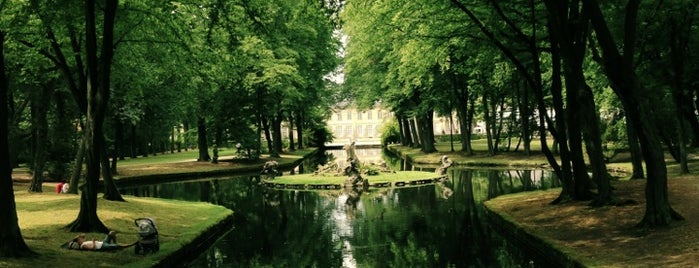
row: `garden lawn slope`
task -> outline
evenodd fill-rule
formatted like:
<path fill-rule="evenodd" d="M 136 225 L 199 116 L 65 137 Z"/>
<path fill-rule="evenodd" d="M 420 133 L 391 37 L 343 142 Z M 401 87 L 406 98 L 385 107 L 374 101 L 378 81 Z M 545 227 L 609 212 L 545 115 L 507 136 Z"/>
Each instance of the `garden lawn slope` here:
<path fill-rule="evenodd" d="M 150 267 L 172 262 L 172 257 L 183 257 L 182 249 L 187 248 L 203 234 L 215 229 L 220 222 L 227 222 L 234 212 L 224 207 L 201 202 L 193 202 L 124 196 L 127 202 L 108 201 L 101 198 L 98 199 L 98 215 L 108 228 L 116 230 L 119 243 L 132 243 L 138 240 L 138 230 L 134 223 L 134 218 L 149 217 L 154 219 L 159 232 L 160 244 L 160 252 L 145 256 L 135 255 L 133 247 L 114 252 L 93 252 L 63 249 L 59 246 L 78 234 L 67 231 L 63 228 L 77 217 L 80 205 L 80 195 L 57 194 L 52 191 L 52 187 L 44 187 L 44 193 L 30 193 L 26 191 L 26 185 L 15 186 L 15 195 L 20 227 L 24 238 L 29 247 L 40 255 L 36 257 L 19 259 L 0 259 L 0 267 Z M 94 233 L 87 233 L 88 239 L 104 240 L 105 234 Z"/>

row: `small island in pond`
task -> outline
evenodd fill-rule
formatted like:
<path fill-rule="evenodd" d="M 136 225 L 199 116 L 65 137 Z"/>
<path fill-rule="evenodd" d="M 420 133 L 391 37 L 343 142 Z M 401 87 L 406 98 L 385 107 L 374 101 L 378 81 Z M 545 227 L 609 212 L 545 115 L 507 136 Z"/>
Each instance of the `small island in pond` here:
<path fill-rule="evenodd" d="M 355 187 L 357 186 L 378 188 L 411 186 L 442 182 L 447 179 L 446 171 L 453 163 L 445 156 L 442 157 L 442 166 L 438 168 L 435 172 L 413 171 L 393 171 L 388 168 L 385 163 L 361 163 L 354 152 L 354 142 L 344 147 L 347 157 L 345 165 L 340 166 L 334 161 L 330 161 L 325 165 L 318 166 L 317 170 L 313 173 L 309 174 L 302 174 L 277 176 L 282 174 L 275 170 L 271 171 L 266 164 L 262 172 L 264 185 L 275 188 L 284 189 L 338 189 Z"/>
<path fill-rule="evenodd" d="M 270 179 L 264 179 L 263 182 L 266 186 L 283 189 L 343 189 L 348 176 L 338 175 L 296 174 L 298 175 L 287 175 Z M 390 173 L 380 173 L 376 175 L 364 176 L 369 182 L 369 187 L 385 188 L 386 187 L 402 187 L 435 183 L 440 181 L 446 179 L 446 175 L 440 175 L 432 172 L 416 171 L 399 171 Z"/>

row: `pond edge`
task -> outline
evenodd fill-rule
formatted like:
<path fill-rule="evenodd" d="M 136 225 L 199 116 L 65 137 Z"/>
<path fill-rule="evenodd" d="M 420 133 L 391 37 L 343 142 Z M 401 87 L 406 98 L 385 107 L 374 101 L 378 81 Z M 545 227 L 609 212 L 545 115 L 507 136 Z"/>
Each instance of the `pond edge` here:
<path fill-rule="evenodd" d="M 558 249 L 550 243 L 539 237 L 526 231 L 526 229 L 518 223 L 505 216 L 505 214 L 490 206 L 486 202 L 484 204 L 484 213 L 486 220 L 489 224 L 489 228 L 502 236 L 509 242 L 513 244 L 518 248 L 530 255 L 536 257 L 534 261 L 540 264 L 544 267 L 582 268 L 586 266 Z"/>

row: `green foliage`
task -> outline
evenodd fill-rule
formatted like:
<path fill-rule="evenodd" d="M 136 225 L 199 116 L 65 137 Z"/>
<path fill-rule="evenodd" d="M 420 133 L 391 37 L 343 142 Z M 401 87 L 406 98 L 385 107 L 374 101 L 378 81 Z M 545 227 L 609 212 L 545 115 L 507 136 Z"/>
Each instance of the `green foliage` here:
<path fill-rule="evenodd" d="M 324 144 L 333 141 L 333 136 L 331 131 L 325 126 L 319 126 L 307 130 L 305 134 L 309 138 L 308 145 L 314 147 L 324 147 Z"/>
<path fill-rule="evenodd" d="M 386 145 L 396 143 L 400 143 L 400 131 L 398 123 L 396 119 L 392 119 L 386 122 L 382 125 L 380 130 L 381 134 L 381 144 Z"/>

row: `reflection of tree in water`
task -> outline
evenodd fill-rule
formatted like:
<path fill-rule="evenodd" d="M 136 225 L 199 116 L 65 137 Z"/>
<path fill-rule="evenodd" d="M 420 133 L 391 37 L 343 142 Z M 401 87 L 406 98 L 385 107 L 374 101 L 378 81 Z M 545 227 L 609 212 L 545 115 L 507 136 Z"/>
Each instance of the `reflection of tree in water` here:
<path fill-rule="evenodd" d="M 176 188 L 169 185 L 150 186 L 140 191 L 163 197 L 176 196 L 180 199 L 195 201 L 206 199 L 234 210 L 234 228 L 202 255 L 198 268 L 223 263 L 222 267 L 343 267 L 343 260 L 352 260 L 355 267 L 504 267 L 496 253 L 503 252 L 505 257 L 515 254 L 504 250 L 502 240 L 489 231 L 483 217 L 482 202 L 493 197 L 525 188 L 550 187 L 556 181 L 534 172 L 523 181 L 518 172 L 494 171 L 478 171 L 454 169 L 447 180 L 440 184 L 390 189 L 372 189 L 361 193 L 334 191 L 281 191 L 260 186 L 255 176 L 187 183 Z M 444 186 L 452 189 L 453 193 L 448 199 L 443 199 Z"/>
<path fill-rule="evenodd" d="M 283 191 L 269 189 L 262 191 L 261 204 L 249 204 L 250 207 L 239 206 L 234 210 L 236 214 L 240 214 L 241 221 L 235 224 L 236 228 L 228 238 L 239 242 L 236 249 L 232 251 L 239 262 L 233 263 L 232 267 L 246 267 L 256 262 L 259 266 L 280 267 L 339 267 L 340 256 L 334 247 L 327 229 L 326 221 L 329 216 L 327 209 L 315 192 L 295 191 Z"/>
<path fill-rule="evenodd" d="M 495 258 L 489 249 L 492 248 L 490 234 L 484 226 L 484 219 L 483 214 L 482 199 L 477 199 L 476 192 L 474 192 L 473 181 L 473 171 L 462 172 L 460 177 L 462 185 L 464 185 L 464 198 L 466 201 L 465 206 L 467 209 L 464 214 L 464 218 L 463 218 L 465 229 L 470 231 L 470 233 L 466 239 L 471 242 L 468 247 L 469 249 L 469 256 L 481 256 L 478 259 L 481 265 L 489 263 L 496 263 Z"/>

